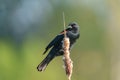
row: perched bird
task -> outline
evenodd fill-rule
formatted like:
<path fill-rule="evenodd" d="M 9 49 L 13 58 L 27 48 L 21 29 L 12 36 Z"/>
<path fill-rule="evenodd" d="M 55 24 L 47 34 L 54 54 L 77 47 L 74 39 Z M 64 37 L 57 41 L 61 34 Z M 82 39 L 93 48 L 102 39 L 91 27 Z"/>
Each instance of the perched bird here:
<path fill-rule="evenodd" d="M 62 56 L 64 53 L 63 43 L 64 35 L 64 29 L 61 33 L 60 31 L 60 35 L 59 33 L 48 45 L 45 49 L 44 53 L 42 54 L 44 54 L 51 48 L 50 52 L 48 54 L 44 60 L 38 65 L 37 70 L 40 71 L 44 71 L 49 63 L 50 63 L 51 60 L 58 56 Z M 65 29 L 66 33 L 66 36 L 69 38 L 70 42 L 70 51 L 73 44 L 74 44 L 79 37 L 80 36 L 79 31 L 79 25 L 75 22 L 73 22 L 69 24 L 67 29 Z"/>

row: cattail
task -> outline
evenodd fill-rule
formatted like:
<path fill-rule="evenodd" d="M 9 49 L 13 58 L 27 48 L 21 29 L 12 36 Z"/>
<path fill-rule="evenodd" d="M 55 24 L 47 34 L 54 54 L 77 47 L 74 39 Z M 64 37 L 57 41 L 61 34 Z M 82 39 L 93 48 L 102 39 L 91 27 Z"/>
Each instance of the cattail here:
<path fill-rule="evenodd" d="M 67 77 L 68 75 L 68 80 L 71 80 L 72 73 L 73 63 L 70 57 L 70 53 L 69 49 L 70 43 L 69 39 L 66 35 L 65 26 L 65 19 L 64 14 L 63 12 L 63 16 L 64 26 L 64 39 L 63 43 L 64 41 L 63 45 L 64 49 L 64 54 L 63 58 L 65 70 L 66 72 Z"/>

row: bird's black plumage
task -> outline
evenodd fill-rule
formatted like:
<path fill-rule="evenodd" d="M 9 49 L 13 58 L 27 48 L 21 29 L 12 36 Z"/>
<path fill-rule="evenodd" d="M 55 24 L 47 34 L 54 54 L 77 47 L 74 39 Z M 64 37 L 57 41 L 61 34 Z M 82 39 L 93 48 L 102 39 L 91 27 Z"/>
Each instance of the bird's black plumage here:
<path fill-rule="evenodd" d="M 51 48 L 50 52 L 48 54 L 44 60 L 39 64 L 37 68 L 39 72 L 40 71 L 44 71 L 51 60 L 57 56 L 59 56 L 63 55 L 64 51 L 63 50 L 63 45 L 64 31 L 63 31 L 53 39 L 48 45 L 45 50 L 43 54 L 44 54 Z M 66 30 L 66 34 L 70 41 L 70 51 L 73 44 L 74 44 L 79 37 L 80 36 L 79 31 L 79 25 L 75 22 L 73 22 L 69 24 L 67 29 Z"/>

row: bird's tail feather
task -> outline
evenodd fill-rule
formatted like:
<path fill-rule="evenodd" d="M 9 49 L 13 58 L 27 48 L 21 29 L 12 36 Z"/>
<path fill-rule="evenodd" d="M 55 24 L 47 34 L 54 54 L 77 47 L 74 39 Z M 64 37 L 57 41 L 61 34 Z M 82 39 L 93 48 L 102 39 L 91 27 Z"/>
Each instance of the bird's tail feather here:
<path fill-rule="evenodd" d="M 38 65 L 37 70 L 40 71 L 44 71 L 45 70 L 47 66 L 54 57 L 54 56 L 49 55 Z"/>

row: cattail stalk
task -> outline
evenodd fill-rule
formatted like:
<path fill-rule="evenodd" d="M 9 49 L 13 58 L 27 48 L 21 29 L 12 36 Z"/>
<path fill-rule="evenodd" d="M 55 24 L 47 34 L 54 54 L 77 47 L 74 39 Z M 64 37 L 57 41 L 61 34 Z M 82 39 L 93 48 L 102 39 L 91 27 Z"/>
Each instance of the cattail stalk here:
<path fill-rule="evenodd" d="M 72 73 L 73 63 L 70 57 L 70 53 L 69 49 L 70 43 L 69 39 L 66 35 L 65 26 L 65 18 L 64 13 L 63 11 L 63 15 L 64 29 L 64 45 L 63 43 L 64 50 L 64 54 L 63 59 L 66 73 L 67 77 L 68 75 L 68 80 L 71 80 Z"/>

